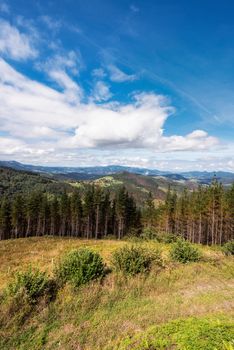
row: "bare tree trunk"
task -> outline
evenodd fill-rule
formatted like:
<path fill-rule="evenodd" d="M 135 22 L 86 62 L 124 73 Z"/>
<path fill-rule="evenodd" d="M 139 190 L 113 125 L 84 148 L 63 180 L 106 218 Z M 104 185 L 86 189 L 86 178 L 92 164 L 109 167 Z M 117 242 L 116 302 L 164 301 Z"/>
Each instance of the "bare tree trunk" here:
<path fill-rule="evenodd" d="M 88 214 L 87 224 L 86 235 L 87 239 L 89 239 L 90 234 L 89 230 L 90 232 L 90 218 Z"/>
<path fill-rule="evenodd" d="M 96 216 L 95 231 L 95 239 L 99 238 L 98 237 L 98 233 L 99 223 L 99 206 L 98 204 L 96 212 Z"/>
<path fill-rule="evenodd" d="M 202 228 L 202 216 L 200 212 L 199 219 L 199 228 L 198 241 L 199 245 L 201 242 Z"/>
<path fill-rule="evenodd" d="M 105 238 L 107 236 L 108 222 L 108 216 L 106 213 L 105 217 L 105 221 L 104 234 Z"/>

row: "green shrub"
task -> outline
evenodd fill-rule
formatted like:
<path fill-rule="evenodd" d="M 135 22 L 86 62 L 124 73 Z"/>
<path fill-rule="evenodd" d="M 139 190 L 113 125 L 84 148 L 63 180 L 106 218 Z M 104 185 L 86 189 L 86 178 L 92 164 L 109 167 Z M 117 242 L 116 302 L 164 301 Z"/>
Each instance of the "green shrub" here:
<path fill-rule="evenodd" d="M 37 269 L 33 269 L 30 267 L 27 271 L 23 272 L 17 272 L 15 275 L 14 281 L 9 284 L 7 288 L 8 295 L 15 296 L 20 293 L 25 293 L 28 299 L 31 303 L 35 303 L 39 297 L 46 294 L 51 292 L 52 284 L 48 277 L 46 273 L 41 271 Z"/>
<path fill-rule="evenodd" d="M 116 272 L 121 272 L 127 275 L 135 275 L 139 273 L 144 273 L 148 272 L 151 268 L 153 263 L 154 262 L 161 266 L 162 262 L 160 254 L 157 250 L 153 251 L 137 246 L 125 246 L 116 250 L 112 255 L 112 264 Z"/>
<path fill-rule="evenodd" d="M 62 258 L 55 270 L 55 275 L 60 283 L 65 284 L 63 283 L 69 282 L 75 287 L 77 287 L 88 282 L 92 280 L 97 279 L 103 276 L 105 271 L 105 266 L 103 262 L 102 257 L 97 253 L 87 248 L 79 248 L 81 249 L 71 251 Z"/>
<path fill-rule="evenodd" d="M 158 237 L 157 233 L 154 229 L 149 227 L 145 227 L 142 232 L 140 236 L 140 238 L 147 241 L 150 240 L 157 240 L 158 242 Z"/>
<path fill-rule="evenodd" d="M 189 242 L 182 239 L 178 239 L 177 242 L 174 243 L 170 251 L 170 253 L 172 260 L 177 261 L 183 263 L 194 262 L 200 260 L 201 256 L 201 255 L 200 251 Z"/>
<path fill-rule="evenodd" d="M 234 255 L 234 240 L 230 241 L 224 244 L 223 249 L 224 254 L 227 255 Z"/>
<path fill-rule="evenodd" d="M 161 240 L 162 242 L 167 244 L 169 243 L 173 243 L 177 241 L 178 240 L 178 236 L 174 235 L 176 234 L 170 233 L 164 233 L 162 236 L 162 240 Z"/>
<path fill-rule="evenodd" d="M 172 243 L 177 241 L 178 238 L 179 237 L 172 233 L 160 232 L 155 231 L 155 229 L 147 227 L 145 229 L 144 227 L 142 234 L 141 232 L 140 238 L 147 241 L 152 240 L 154 240 L 161 243 Z"/>

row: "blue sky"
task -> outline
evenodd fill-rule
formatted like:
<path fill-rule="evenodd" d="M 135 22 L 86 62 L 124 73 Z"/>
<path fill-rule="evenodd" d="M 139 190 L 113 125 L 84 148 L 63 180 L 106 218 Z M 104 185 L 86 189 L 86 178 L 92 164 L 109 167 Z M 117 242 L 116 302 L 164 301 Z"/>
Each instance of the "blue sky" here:
<path fill-rule="evenodd" d="M 234 46 L 233 1 L 186 0 L 123 1 L 100 0 L 82 1 L 4 1 L 0 1 L 0 159 L 15 159 L 26 163 L 82 166 L 102 164 L 120 164 L 172 170 L 225 170 L 234 171 L 233 153 L 234 149 Z"/>

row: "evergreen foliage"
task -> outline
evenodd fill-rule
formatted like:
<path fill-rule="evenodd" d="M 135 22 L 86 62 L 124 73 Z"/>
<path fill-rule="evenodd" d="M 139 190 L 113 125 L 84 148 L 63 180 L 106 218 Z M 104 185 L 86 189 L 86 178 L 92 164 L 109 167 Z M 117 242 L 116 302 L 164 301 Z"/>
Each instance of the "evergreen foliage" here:
<path fill-rule="evenodd" d="M 63 258 L 59 263 L 55 270 L 55 275 L 59 282 L 62 284 L 69 282 L 75 287 L 85 284 L 92 280 L 100 278 L 104 276 L 105 268 L 103 261 L 99 253 L 93 251 L 87 248 L 79 248 L 81 249 L 71 251 L 66 255 Z"/>
<path fill-rule="evenodd" d="M 141 215 L 140 211 L 136 206 L 134 199 L 130 196 L 124 187 L 112 198 L 109 192 L 99 187 L 89 186 L 83 196 L 77 190 L 72 193 L 63 192 L 61 195 L 54 196 L 38 191 L 33 191 L 24 195 L 18 194 L 9 200 L 7 197 L 0 197 L 0 240 L 5 239 L 23 237 L 51 235 L 56 236 L 71 236 L 96 239 L 112 235 L 120 239 L 129 233 L 134 231 L 137 236 L 141 231 Z"/>
<path fill-rule="evenodd" d="M 97 239 L 109 236 L 121 239 L 129 235 L 171 243 L 179 236 L 193 243 L 213 245 L 217 244 L 222 245 L 234 238 L 234 185 L 226 190 L 221 184 L 214 180 L 210 186 L 200 187 L 192 192 L 185 189 L 183 193 L 177 193 L 169 187 L 165 200 L 156 203 L 150 192 L 144 206 L 138 209 L 134 197 L 128 193 L 125 187 L 121 187 L 116 191 L 110 192 L 107 188 L 96 185 L 85 185 L 81 192 L 73 187 L 71 192 L 65 189 L 61 192 L 50 192 L 47 187 L 34 186 L 36 190 L 30 185 L 27 192 L 18 191 L 10 195 L 0 195 L 0 240 L 4 239 L 46 235 L 79 237 L 88 239 L 93 238 Z M 53 181 L 48 179 L 44 179 L 37 174 L 27 175 L 35 181 L 49 182 Z M 19 181 L 24 181 L 25 174 L 15 174 L 12 179 L 14 184 L 15 176 L 19 176 Z M 9 174 L 5 176 L 10 180 L 12 175 L 11 169 Z"/>
<path fill-rule="evenodd" d="M 230 189 L 226 189 L 214 179 L 210 186 L 200 187 L 192 192 L 190 192 L 186 189 L 180 195 L 173 191 L 169 188 L 167 193 L 165 202 L 159 203 L 157 207 L 152 208 L 152 201 L 147 202 L 142 214 L 142 221 L 144 228 L 148 228 L 152 231 L 163 233 L 170 235 L 181 237 L 193 243 L 206 244 L 211 245 L 218 244 L 222 244 L 234 238 L 234 183 Z"/>
<path fill-rule="evenodd" d="M 112 265 L 117 272 L 121 272 L 127 275 L 133 276 L 139 273 L 144 273 L 149 272 L 152 266 L 153 262 L 155 262 L 159 265 L 163 264 L 162 263 L 159 251 L 153 251 L 143 248 L 139 246 L 127 246 L 127 245 L 115 251 L 112 256 Z"/>
<path fill-rule="evenodd" d="M 227 255 L 234 255 L 234 240 L 230 241 L 224 244 L 223 249 L 224 254 Z"/>
<path fill-rule="evenodd" d="M 9 284 L 7 291 L 10 295 L 15 296 L 19 293 L 25 293 L 31 303 L 35 303 L 39 297 L 43 295 L 47 292 L 51 292 L 52 284 L 45 272 L 41 272 L 39 269 L 34 269 L 30 268 L 24 272 L 17 272 L 15 276 L 14 281 Z"/>
<path fill-rule="evenodd" d="M 170 252 L 171 258 L 175 261 L 177 261 L 183 263 L 193 262 L 197 261 L 201 258 L 201 254 L 200 251 L 189 242 L 182 239 L 178 239 L 172 246 Z"/>

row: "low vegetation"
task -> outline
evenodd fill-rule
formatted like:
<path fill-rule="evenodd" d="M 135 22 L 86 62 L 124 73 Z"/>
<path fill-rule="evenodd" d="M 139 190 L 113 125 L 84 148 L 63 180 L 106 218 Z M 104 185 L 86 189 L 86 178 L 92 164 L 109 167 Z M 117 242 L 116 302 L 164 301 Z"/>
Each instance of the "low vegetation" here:
<path fill-rule="evenodd" d="M 127 275 L 133 276 L 139 273 L 145 273 L 149 272 L 153 264 L 162 265 L 162 262 L 160 254 L 158 250 L 147 249 L 139 246 L 127 246 L 127 245 L 119 249 L 114 252 L 112 258 L 112 265 L 117 272 L 121 272 Z"/>
<path fill-rule="evenodd" d="M 55 272 L 55 276 L 58 281 L 62 284 L 69 282 L 75 287 L 78 287 L 91 281 L 97 279 L 99 279 L 104 276 L 105 268 L 103 261 L 99 253 L 93 251 L 87 248 L 79 248 L 81 249 L 71 251 L 63 257 L 56 267 Z"/>
<path fill-rule="evenodd" d="M 223 249 L 224 254 L 229 255 L 234 255 L 234 240 L 230 241 L 224 244 Z"/>
<path fill-rule="evenodd" d="M 170 254 L 173 244 L 166 244 L 148 240 L 133 244 L 130 242 L 101 240 L 97 241 L 41 237 L 0 242 L 0 254 L 1 262 L 0 271 L 1 291 L 8 290 L 10 284 L 12 292 L 6 297 L 3 293 L 0 299 L 0 349 L 9 350 L 23 349 L 42 350 L 62 349 L 101 350 L 164 350 L 168 349 L 205 350 L 233 350 L 234 314 L 234 262 L 232 256 L 226 256 L 220 248 L 199 247 L 204 258 L 195 262 L 185 263 L 173 263 Z M 121 268 L 127 268 L 127 275 L 116 273 L 115 269 L 110 273 L 103 276 L 105 266 L 111 266 L 115 256 L 120 256 Z M 48 285 L 53 281 L 57 288 L 52 298 L 48 299 Z M 28 270 L 27 266 L 29 262 L 33 267 Z M 163 268 L 157 269 L 163 261 Z M 91 271 L 87 266 L 92 265 Z M 27 290 L 27 293 L 18 292 Z M 21 266 L 17 267 L 20 260 Z M 77 280 L 75 276 L 80 276 Z"/>
<path fill-rule="evenodd" d="M 198 248 L 194 246 L 190 243 L 189 242 L 182 239 L 178 239 L 172 246 L 170 250 L 170 253 L 172 260 L 177 261 L 182 263 L 195 262 L 201 259 L 201 253 Z"/>
<path fill-rule="evenodd" d="M 10 296 L 16 296 L 20 294 L 25 294 L 30 302 L 31 303 L 35 303 L 40 297 L 44 295 L 52 292 L 51 287 L 52 287 L 52 283 L 45 272 L 41 272 L 40 270 L 35 268 L 34 269 L 30 268 L 23 272 L 16 272 L 13 282 L 9 283 L 8 287 L 6 291 Z"/>
<path fill-rule="evenodd" d="M 150 329 L 143 333 L 138 334 L 132 338 L 126 338 L 117 345 L 108 349 L 117 350 L 158 350 L 177 349 L 196 350 L 200 349 L 209 350 L 221 350 L 232 349 L 232 344 L 234 345 L 233 338 L 234 340 L 234 327 L 232 322 L 227 317 L 221 317 L 220 319 L 204 318 L 192 318 L 173 321 L 166 324 L 152 327 Z"/>

